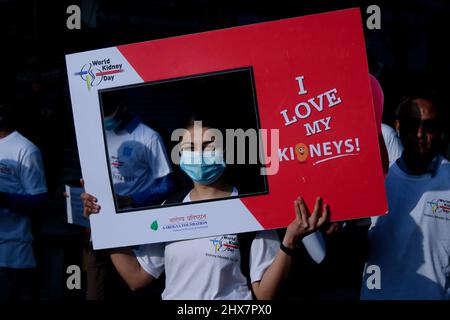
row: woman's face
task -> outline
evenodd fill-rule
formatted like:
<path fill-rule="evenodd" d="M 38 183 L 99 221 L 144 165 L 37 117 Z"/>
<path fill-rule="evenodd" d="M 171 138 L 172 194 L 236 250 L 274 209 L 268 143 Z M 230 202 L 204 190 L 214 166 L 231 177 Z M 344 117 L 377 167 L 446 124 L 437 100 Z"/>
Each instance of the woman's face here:
<path fill-rule="evenodd" d="M 222 145 L 222 137 L 219 131 L 208 128 L 204 128 L 200 126 L 196 126 L 187 129 L 182 138 L 180 147 L 182 152 L 180 160 L 180 167 L 194 182 L 203 185 L 208 185 L 218 180 L 222 175 L 226 166 L 223 158 Z"/>
<path fill-rule="evenodd" d="M 217 139 L 217 131 L 215 135 L 215 132 L 211 128 L 205 127 L 196 126 L 189 127 L 182 137 L 181 146 L 181 151 L 195 151 L 199 152 L 208 151 L 222 151 L 223 147 L 219 143 L 219 139 Z"/>

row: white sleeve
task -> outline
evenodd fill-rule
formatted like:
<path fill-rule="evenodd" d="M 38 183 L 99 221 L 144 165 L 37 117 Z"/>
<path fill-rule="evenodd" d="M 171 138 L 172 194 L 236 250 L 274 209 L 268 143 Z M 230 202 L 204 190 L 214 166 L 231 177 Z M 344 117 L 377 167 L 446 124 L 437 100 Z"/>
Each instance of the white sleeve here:
<path fill-rule="evenodd" d="M 165 243 L 156 243 L 154 244 L 150 244 L 142 245 L 137 249 L 133 251 L 139 263 L 144 270 L 148 273 L 155 278 L 159 278 L 164 270 L 164 261 Z"/>
<path fill-rule="evenodd" d="M 151 140 L 149 148 L 150 152 L 149 153 L 149 164 L 155 179 L 163 177 L 172 172 L 167 153 L 161 138 L 157 133 Z"/>
<path fill-rule="evenodd" d="M 266 230 L 257 233 L 252 243 L 250 253 L 250 278 L 252 283 L 255 282 L 260 281 L 266 269 L 271 265 L 274 260 L 276 255 L 279 250 L 280 246 L 280 241 L 276 230 Z"/>
<path fill-rule="evenodd" d="M 36 150 L 26 155 L 21 161 L 19 171 L 20 180 L 26 194 L 33 195 L 47 192 L 46 184 L 41 154 L 39 150 Z"/>
<path fill-rule="evenodd" d="M 390 165 L 398 159 L 401 155 L 403 151 L 403 147 L 400 140 L 397 136 L 396 131 L 391 127 L 385 124 L 382 124 L 382 135 L 385 142 L 386 148 L 388 153 L 389 161 Z"/>
<path fill-rule="evenodd" d="M 302 239 L 302 242 L 311 258 L 318 264 L 322 262 L 325 257 L 326 253 L 325 241 L 320 231 L 316 231 L 316 232 L 310 234 Z"/>

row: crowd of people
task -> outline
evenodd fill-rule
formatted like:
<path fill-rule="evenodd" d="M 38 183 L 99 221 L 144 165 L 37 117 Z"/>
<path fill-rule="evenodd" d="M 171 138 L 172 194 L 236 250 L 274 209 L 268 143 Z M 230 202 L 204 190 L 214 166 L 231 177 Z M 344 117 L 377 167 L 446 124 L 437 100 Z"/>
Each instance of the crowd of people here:
<path fill-rule="evenodd" d="M 352 298 L 368 299 L 450 299 L 450 164 L 441 153 L 446 123 L 442 113 L 443 107 L 430 95 L 407 96 L 399 103 L 396 114 L 395 128 L 382 124 L 379 129 L 383 136 L 382 145 L 388 156 L 385 181 L 389 211 L 387 215 L 373 218 L 365 224 L 363 220 L 332 223 L 328 222 L 329 210 L 326 200 L 318 195 L 314 208 L 308 209 L 301 196 L 292 200 L 292 222 L 283 230 L 270 230 L 252 233 L 224 235 L 239 248 L 227 253 L 230 259 L 213 259 L 205 255 L 211 239 L 204 238 L 143 245 L 136 247 L 89 251 L 86 296 L 87 300 L 101 300 L 117 297 L 117 287 L 108 285 L 113 281 L 124 281 L 131 290 L 125 289 L 123 295 L 158 283 L 162 299 L 272 299 L 290 296 L 288 280 L 303 275 L 295 284 L 296 289 L 302 290 L 303 282 L 317 281 L 339 261 L 330 258 L 334 240 L 340 233 L 360 234 L 349 240 L 366 242 L 368 247 L 360 247 L 361 264 L 352 270 L 357 292 Z M 120 208 L 215 199 L 239 195 L 239 190 L 224 177 L 227 167 L 224 161 L 224 151 L 217 147 L 211 138 L 193 135 L 196 120 L 203 120 L 203 131 L 215 126 L 201 115 L 191 115 L 186 123 L 186 134 L 182 137 L 180 168 L 191 180 L 191 187 L 176 191 L 172 168 L 160 134 L 128 112 L 126 102 L 116 99 L 105 104 L 104 119 L 115 196 Z M 37 147 L 15 130 L 12 114 L 13 102 L 2 93 L 0 103 L 0 300 L 17 299 L 20 295 L 20 284 L 27 271 L 36 267 L 33 255 L 29 216 L 46 201 L 46 185 L 41 155 Z M 93 194 L 82 193 L 84 212 L 87 216 L 101 212 L 101 205 Z M 329 265 L 308 277 L 311 267 L 304 267 L 298 258 L 302 254 L 313 261 L 312 266 Z M 373 283 L 373 265 L 379 270 L 379 283 Z M 119 159 L 126 159 L 124 167 L 112 166 Z M 125 144 L 132 144 L 133 154 Z"/>

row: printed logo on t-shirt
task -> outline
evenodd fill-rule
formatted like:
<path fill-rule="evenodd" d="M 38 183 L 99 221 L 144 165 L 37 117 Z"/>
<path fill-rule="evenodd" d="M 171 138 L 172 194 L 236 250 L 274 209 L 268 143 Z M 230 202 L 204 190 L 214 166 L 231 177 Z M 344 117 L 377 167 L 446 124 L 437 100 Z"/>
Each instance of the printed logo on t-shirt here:
<path fill-rule="evenodd" d="M 239 248 L 238 240 L 236 235 L 223 235 L 225 236 L 220 236 L 209 240 L 212 246 L 211 247 L 214 254 L 206 253 L 206 256 L 213 258 L 219 258 L 231 261 L 232 262 L 237 262 L 240 253 L 235 251 L 240 249 Z"/>
<path fill-rule="evenodd" d="M 126 165 L 125 161 L 119 159 L 119 157 L 113 156 L 111 156 L 110 162 L 111 164 L 113 181 L 116 183 L 128 183 L 133 182 L 137 180 L 137 177 L 133 175 L 129 175 L 123 174 L 131 170 L 126 170 Z"/>
<path fill-rule="evenodd" d="M 437 219 L 450 220 L 450 202 L 449 200 L 439 199 L 435 199 L 426 202 L 431 213 L 426 213 L 423 215 L 427 216 L 432 217 Z"/>
<path fill-rule="evenodd" d="M 13 173 L 13 168 L 9 166 L 8 166 L 5 164 L 0 163 L 0 174 L 8 175 L 12 175 Z"/>
<path fill-rule="evenodd" d="M 123 150 L 123 155 L 127 157 L 131 157 L 133 149 L 131 147 L 125 146 Z"/>
<path fill-rule="evenodd" d="M 123 166 L 123 161 L 120 161 L 118 157 L 112 156 L 111 159 L 111 166 L 115 168 L 119 168 Z"/>
<path fill-rule="evenodd" d="M 218 252 L 233 252 L 237 249 L 239 249 L 239 246 L 237 240 L 237 236 L 234 236 L 226 235 L 224 236 L 217 237 L 215 238 L 210 240 L 214 247 L 214 251 L 217 253 Z"/>

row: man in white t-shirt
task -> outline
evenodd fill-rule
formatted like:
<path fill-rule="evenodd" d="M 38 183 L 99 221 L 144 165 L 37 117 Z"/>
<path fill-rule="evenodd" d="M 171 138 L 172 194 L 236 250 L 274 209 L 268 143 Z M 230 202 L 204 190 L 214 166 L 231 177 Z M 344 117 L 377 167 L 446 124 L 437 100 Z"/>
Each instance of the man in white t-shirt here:
<path fill-rule="evenodd" d="M 18 132 L 13 130 L 11 115 L 12 111 L 10 103 L 0 101 L 0 301 L 18 298 L 20 294 L 20 279 L 27 269 L 35 268 L 35 262 L 32 245 L 32 238 L 29 215 L 45 201 L 47 191 L 41 154 L 37 147 Z"/>
<path fill-rule="evenodd" d="M 116 200 L 119 209 L 135 208 L 161 204 L 173 187 L 170 163 L 162 139 L 158 133 L 143 123 L 139 119 L 128 112 L 126 96 L 120 92 L 107 92 L 102 95 L 102 106 L 104 117 L 103 125 L 105 130 L 105 135 L 110 164 L 111 177 Z M 88 264 L 88 281 L 87 296 L 88 300 L 95 300 L 104 299 L 111 295 L 118 297 L 125 296 L 128 289 L 112 265 L 108 253 L 104 251 L 91 251 Z"/>
<path fill-rule="evenodd" d="M 389 208 L 389 214 L 373 220 L 369 233 L 369 251 L 363 279 L 361 299 L 450 299 L 450 163 L 437 153 L 440 147 L 442 124 L 437 107 L 431 98 L 418 96 L 405 99 L 399 106 L 398 115 L 398 129 L 404 148 L 402 155 L 390 168 L 386 181 L 386 186 Z"/>
<path fill-rule="evenodd" d="M 143 123 L 139 119 L 128 112 L 126 97 L 119 93 L 112 92 L 102 98 L 102 106 L 104 114 L 104 125 L 106 140 L 110 163 L 111 175 L 114 190 L 119 208 L 140 207 L 159 204 L 164 200 L 172 185 L 170 174 L 172 171 L 162 139 L 158 133 Z"/>

